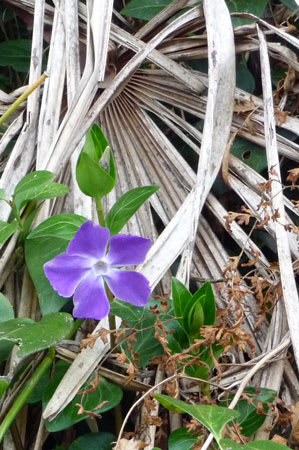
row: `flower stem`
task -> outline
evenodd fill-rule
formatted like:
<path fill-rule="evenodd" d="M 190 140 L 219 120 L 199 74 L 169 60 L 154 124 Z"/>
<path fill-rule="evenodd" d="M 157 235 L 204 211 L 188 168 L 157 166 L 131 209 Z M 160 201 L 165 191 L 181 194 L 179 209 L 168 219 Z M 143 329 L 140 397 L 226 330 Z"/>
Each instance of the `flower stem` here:
<path fill-rule="evenodd" d="M 54 348 L 50 348 L 47 356 L 43 360 L 37 368 L 32 376 L 28 381 L 8 412 L 0 426 L 0 444 L 5 436 L 12 423 L 23 406 L 26 402 L 30 395 L 33 391 L 39 381 L 45 373 L 48 368 L 52 365 L 55 356 L 55 352 Z"/>
<path fill-rule="evenodd" d="M 105 227 L 105 219 L 103 209 L 101 198 L 96 198 L 95 201 L 96 201 L 96 205 L 98 217 L 99 223 L 101 226 Z"/>

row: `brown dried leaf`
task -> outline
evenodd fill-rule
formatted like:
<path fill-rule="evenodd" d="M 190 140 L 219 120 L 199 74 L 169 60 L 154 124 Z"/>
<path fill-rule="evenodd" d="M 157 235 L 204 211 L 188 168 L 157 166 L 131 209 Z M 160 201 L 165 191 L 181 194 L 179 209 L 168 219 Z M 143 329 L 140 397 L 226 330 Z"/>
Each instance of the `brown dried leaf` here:
<path fill-rule="evenodd" d="M 234 107 L 234 112 L 238 113 L 236 114 L 250 112 L 254 110 L 256 106 L 255 105 L 253 100 L 251 97 L 251 99 L 241 103 L 242 102 L 236 102 L 235 106 Z"/>
<path fill-rule="evenodd" d="M 290 170 L 289 169 L 289 174 L 286 180 L 291 182 L 292 184 L 291 188 L 292 190 L 295 189 L 295 184 L 297 183 L 299 176 L 299 168 L 295 168 Z"/>
<path fill-rule="evenodd" d="M 113 446 L 113 450 L 138 450 L 143 449 L 148 445 L 143 442 L 139 440 L 132 439 L 128 440 L 123 438 L 121 440 L 120 438 L 119 444 L 114 447 Z"/>

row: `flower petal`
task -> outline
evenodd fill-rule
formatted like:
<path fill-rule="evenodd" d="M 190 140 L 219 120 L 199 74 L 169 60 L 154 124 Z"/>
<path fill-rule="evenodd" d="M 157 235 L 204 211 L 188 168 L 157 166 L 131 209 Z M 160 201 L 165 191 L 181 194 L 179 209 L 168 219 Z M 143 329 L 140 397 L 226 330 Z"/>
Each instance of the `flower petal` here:
<path fill-rule="evenodd" d="M 44 270 L 47 277 L 54 290 L 58 291 L 58 294 L 64 297 L 68 297 L 72 296 L 77 286 L 87 275 L 90 269 L 88 260 L 79 256 L 71 256 L 66 253 L 62 253 L 44 265 Z"/>
<path fill-rule="evenodd" d="M 74 304 L 73 316 L 79 318 L 92 318 L 98 320 L 102 319 L 108 315 L 110 310 L 110 304 L 108 300 L 104 285 L 103 279 L 100 277 L 95 277 L 94 273 L 91 272 L 88 276 L 79 286 L 75 293 L 73 298 Z"/>
<path fill-rule="evenodd" d="M 80 227 L 74 237 L 70 242 L 67 249 L 67 254 L 72 255 L 79 255 L 85 257 L 89 257 L 94 258 L 98 260 L 102 259 L 106 252 L 108 242 L 110 235 L 109 229 L 96 225 L 91 221 L 87 221 Z"/>
<path fill-rule="evenodd" d="M 127 235 L 116 235 L 111 238 L 110 243 L 110 249 L 108 254 L 106 258 L 109 264 L 115 266 L 134 265 L 142 263 L 145 259 L 147 253 L 151 245 L 152 241 L 149 239 L 137 236 Z"/>
<path fill-rule="evenodd" d="M 110 289 L 116 298 L 130 303 L 136 306 L 145 306 L 149 298 L 151 291 L 148 280 L 141 274 L 137 272 L 133 271 L 125 271 L 114 269 L 109 270 L 109 275 L 105 275 L 105 279 Z"/>

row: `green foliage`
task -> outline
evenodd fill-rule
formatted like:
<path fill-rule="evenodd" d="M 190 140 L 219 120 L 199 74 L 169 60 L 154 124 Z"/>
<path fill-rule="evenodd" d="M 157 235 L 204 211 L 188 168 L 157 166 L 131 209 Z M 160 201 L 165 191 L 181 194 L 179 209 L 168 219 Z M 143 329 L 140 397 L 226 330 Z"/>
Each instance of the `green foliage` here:
<path fill-rule="evenodd" d="M 298 8 L 298 4 L 294 1 L 296 0 L 280 0 L 281 2 L 282 3 L 288 7 L 291 11 L 296 11 Z"/>
<path fill-rule="evenodd" d="M 1 398 L 6 391 L 8 389 L 9 385 L 8 381 L 4 379 L 1 379 L 0 382 L 0 400 Z"/>
<path fill-rule="evenodd" d="M 189 433 L 186 428 L 179 428 L 172 432 L 169 437 L 168 444 L 168 449 L 171 450 L 191 450 L 193 446 L 197 440 L 196 436 L 193 436 L 192 433 Z"/>
<path fill-rule="evenodd" d="M 259 173 L 263 172 L 267 167 L 267 161 L 265 149 L 255 144 L 250 142 L 243 138 L 237 136 L 233 144 L 232 149 L 232 154 L 242 160 L 246 164 L 255 170 Z"/>
<path fill-rule="evenodd" d="M 179 413 L 186 413 L 190 415 L 197 420 L 202 424 L 213 434 L 218 442 L 221 438 L 221 433 L 225 425 L 232 420 L 237 418 L 240 414 L 238 412 L 225 408 L 217 406 L 203 405 L 189 405 L 184 402 L 168 396 L 162 394 L 158 394 L 154 396 L 162 405 L 171 411 Z"/>
<path fill-rule="evenodd" d="M 1 293 L 0 294 L 0 323 L 8 321 L 12 319 L 14 319 L 14 313 L 13 308 L 9 300 Z"/>
<path fill-rule="evenodd" d="M 78 184 L 82 192 L 87 195 L 96 199 L 100 199 L 109 193 L 114 188 L 116 180 L 116 174 L 114 158 L 108 142 L 98 125 L 94 124 L 92 128 L 87 135 L 85 144 L 78 160 L 76 174 Z"/>
<path fill-rule="evenodd" d="M 140 19 L 147 21 L 151 20 L 154 17 L 168 5 L 170 4 L 172 0 L 147 0 L 146 2 L 143 0 L 131 0 L 127 6 L 121 11 L 121 14 Z"/>
<path fill-rule="evenodd" d="M 73 320 L 72 316 L 66 313 L 53 313 L 43 317 L 41 321 L 36 323 L 30 319 L 22 318 L 18 318 L 7 321 L 0 324 L 0 341 L 10 342 L 19 345 L 20 349 L 17 353 L 20 358 L 53 346 L 69 335 L 73 326 Z"/>
<path fill-rule="evenodd" d="M 95 449 L 106 450 L 110 450 L 114 447 L 111 443 L 117 440 L 116 436 L 111 433 L 103 432 L 99 432 L 97 433 L 91 433 L 81 436 L 75 440 L 73 442 L 70 446 L 68 450 L 88 450 Z"/>
<path fill-rule="evenodd" d="M 123 227 L 128 221 L 149 197 L 155 193 L 160 188 L 157 186 L 145 186 L 143 187 L 138 187 L 124 194 L 113 206 L 108 213 L 106 217 L 106 225 L 110 230 L 112 236 L 120 232 Z"/>
<path fill-rule="evenodd" d="M 187 413 L 197 420 L 211 432 L 219 445 L 220 450 L 282 450 L 287 448 L 286 446 L 269 441 L 254 441 L 244 445 L 238 444 L 228 439 L 222 439 L 222 433 L 224 426 L 232 420 L 239 422 L 240 418 L 240 412 L 219 406 L 197 405 L 191 405 L 166 395 L 159 394 L 154 396 L 163 406 L 172 411 L 180 413 Z M 173 442 L 172 447 L 168 446 L 170 450 L 175 450 L 180 447 L 173 446 L 176 438 L 172 437 Z M 186 450 L 192 448 L 185 446 Z M 181 434 L 178 434 L 178 438 L 180 438 Z M 183 446 L 179 448 L 184 448 Z"/>
<path fill-rule="evenodd" d="M 0 66 L 4 67 L 7 66 L 11 66 L 15 70 L 19 72 L 23 72 L 27 73 L 29 70 L 31 53 L 31 49 L 32 41 L 25 39 L 19 39 L 15 40 L 7 40 L 0 43 Z"/>
<path fill-rule="evenodd" d="M 269 0 L 254 0 L 256 1 L 248 0 L 226 0 L 226 3 L 230 12 L 247 12 L 255 15 L 260 18 L 263 14 Z M 252 20 L 246 19 L 237 18 L 233 18 L 232 21 L 234 26 L 237 26 L 250 23 L 253 23 Z"/>
<path fill-rule="evenodd" d="M 287 447 L 281 444 L 276 443 L 271 441 L 254 441 L 244 445 L 238 444 L 234 442 L 229 439 L 224 439 L 220 440 L 220 449 L 223 450 L 286 450 Z"/>
<path fill-rule="evenodd" d="M 35 171 L 37 172 L 32 172 L 25 176 L 17 185 L 14 192 L 13 200 L 16 207 L 19 210 L 27 203 L 30 201 L 37 201 L 49 199 L 65 195 L 68 191 L 68 186 L 51 181 L 55 177 L 51 172 L 45 171 Z"/>
<path fill-rule="evenodd" d="M 18 221 L 15 219 L 13 219 L 11 223 L 3 222 L 5 221 L 0 220 L 0 244 L 1 244 L 5 243 L 8 238 L 17 230 L 18 226 Z"/>
<path fill-rule="evenodd" d="M 246 60 L 244 56 L 241 56 L 243 57 L 237 59 L 236 64 L 236 83 L 237 87 L 246 91 L 249 93 L 253 93 L 255 89 L 255 80 L 251 72 L 249 71 Z"/>
<path fill-rule="evenodd" d="M 43 268 L 44 264 L 66 250 L 69 242 L 86 219 L 81 216 L 73 214 L 59 214 L 48 219 L 41 224 L 32 232 L 28 236 L 25 242 L 25 256 L 27 265 L 32 279 L 36 288 L 39 299 L 41 309 L 43 314 L 59 311 L 68 300 L 60 296 L 53 289 L 45 275 Z"/>
<path fill-rule="evenodd" d="M 163 352 L 163 347 L 157 340 L 155 337 L 155 330 L 154 325 L 156 318 L 149 310 L 148 308 L 150 304 L 145 307 L 137 307 L 125 302 L 114 300 L 111 304 L 111 312 L 126 322 L 130 326 L 139 331 L 136 335 L 136 342 L 131 342 L 134 352 L 138 353 L 139 366 L 143 367 L 150 363 L 151 359 L 155 356 L 160 356 Z M 132 357 L 125 341 L 122 345 L 129 359 Z M 160 314 L 160 319 L 163 320 L 169 319 L 169 314 L 164 315 Z M 127 334 L 131 332 L 131 328 Z"/>
<path fill-rule="evenodd" d="M 52 432 L 55 432 L 66 429 L 79 422 L 87 418 L 88 414 L 84 412 L 79 415 L 78 412 L 79 408 L 77 404 L 82 404 L 85 411 L 92 411 L 101 414 L 115 407 L 122 400 L 122 390 L 117 386 L 100 377 L 98 386 L 92 392 L 87 395 L 81 394 L 77 394 L 64 410 L 54 419 L 50 422 L 46 419 L 45 424 L 48 430 Z M 57 387 L 69 366 L 66 362 L 60 361 L 55 366 L 55 372 L 43 394 L 43 407 L 44 409 L 53 395 Z M 81 388 L 81 392 L 91 387 L 88 382 Z M 105 401 L 108 402 L 101 408 L 96 408 Z M 93 379 L 96 377 L 93 374 Z"/>
<path fill-rule="evenodd" d="M 184 331 L 189 336 L 190 340 L 200 337 L 200 328 L 204 325 L 212 325 L 215 323 L 216 313 L 216 305 L 211 283 L 206 283 L 192 296 L 185 286 L 177 279 L 173 278 L 172 285 L 173 301 L 175 313 L 179 323 Z"/>
<path fill-rule="evenodd" d="M 259 392 L 256 394 L 256 388 L 252 387 L 247 387 L 245 391 L 246 394 L 250 395 L 251 399 L 251 402 L 249 402 L 245 399 L 239 401 L 234 409 L 240 413 L 240 415 L 236 421 L 242 428 L 242 434 L 245 436 L 250 437 L 255 434 L 258 430 L 263 424 L 265 420 L 267 411 L 269 410 L 268 403 L 273 403 L 277 394 L 276 391 L 264 388 L 259 388 Z M 262 403 L 265 414 L 257 413 L 257 409 L 258 403 Z M 232 401 L 233 395 L 228 395 L 228 401 Z M 222 401 L 219 406 L 223 406 L 226 404 Z"/>

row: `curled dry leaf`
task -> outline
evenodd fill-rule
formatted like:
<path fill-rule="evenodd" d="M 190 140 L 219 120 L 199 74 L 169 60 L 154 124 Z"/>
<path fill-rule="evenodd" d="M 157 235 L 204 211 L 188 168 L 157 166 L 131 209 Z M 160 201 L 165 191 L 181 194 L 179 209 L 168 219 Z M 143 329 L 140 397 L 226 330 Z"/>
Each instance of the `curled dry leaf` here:
<path fill-rule="evenodd" d="M 289 174 L 286 180 L 291 182 L 292 184 L 291 188 L 292 190 L 295 189 L 295 185 L 299 177 L 299 168 L 296 168 L 289 170 Z"/>
<path fill-rule="evenodd" d="M 120 439 L 119 443 L 114 447 L 113 446 L 113 450 L 137 450 L 145 448 L 146 444 L 139 440 L 137 441 L 133 439 L 128 440 L 123 438 L 124 439 Z"/>

